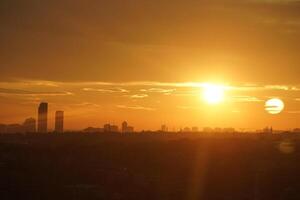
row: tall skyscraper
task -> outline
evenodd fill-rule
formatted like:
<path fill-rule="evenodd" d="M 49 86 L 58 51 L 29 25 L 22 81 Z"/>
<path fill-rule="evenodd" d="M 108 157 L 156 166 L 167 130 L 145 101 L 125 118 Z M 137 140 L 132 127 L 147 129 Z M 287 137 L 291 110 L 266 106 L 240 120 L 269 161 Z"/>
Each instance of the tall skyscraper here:
<path fill-rule="evenodd" d="M 55 118 L 55 132 L 59 133 L 63 133 L 64 129 L 64 112 L 62 111 L 56 111 Z"/>
<path fill-rule="evenodd" d="M 29 118 L 25 120 L 23 124 L 23 128 L 25 133 L 35 133 L 36 131 L 36 120 L 33 118 Z"/>
<path fill-rule="evenodd" d="M 125 120 L 122 124 L 122 133 L 133 133 L 134 132 L 134 128 L 132 126 L 128 126 L 128 124 Z"/>
<path fill-rule="evenodd" d="M 127 129 L 128 125 L 126 121 L 125 120 L 122 124 L 122 132 L 125 133 L 127 132 Z"/>
<path fill-rule="evenodd" d="M 164 132 L 168 132 L 168 127 L 166 125 L 162 125 L 161 127 L 161 131 Z"/>
<path fill-rule="evenodd" d="M 47 133 L 47 123 L 48 107 L 48 103 L 43 102 L 41 103 L 40 104 L 38 110 L 38 132 L 41 133 Z"/>

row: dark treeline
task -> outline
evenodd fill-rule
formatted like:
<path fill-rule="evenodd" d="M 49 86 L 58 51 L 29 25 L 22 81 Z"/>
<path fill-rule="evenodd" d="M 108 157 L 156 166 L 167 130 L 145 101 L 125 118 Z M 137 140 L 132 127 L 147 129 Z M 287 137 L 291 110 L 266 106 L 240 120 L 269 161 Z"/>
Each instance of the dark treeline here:
<path fill-rule="evenodd" d="M 73 134 L 15 135 L 0 135 L 0 200 L 23 199 L 117 199 L 205 199 L 209 200 L 246 199 L 299 199 L 300 183 L 299 179 L 300 159 L 298 135 L 256 135 L 224 137 L 199 137 L 165 134 L 120 135 L 116 134 Z"/>

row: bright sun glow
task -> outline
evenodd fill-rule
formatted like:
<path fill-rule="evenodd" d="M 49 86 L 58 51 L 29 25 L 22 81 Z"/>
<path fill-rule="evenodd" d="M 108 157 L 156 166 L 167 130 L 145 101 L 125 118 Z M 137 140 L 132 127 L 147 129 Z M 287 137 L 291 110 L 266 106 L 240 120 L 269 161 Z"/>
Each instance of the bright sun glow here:
<path fill-rule="evenodd" d="M 203 88 L 203 97 L 206 102 L 210 104 L 217 104 L 221 103 L 224 99 L 224 87 L 223 87 L 219 85 L 205 84 Z"/>

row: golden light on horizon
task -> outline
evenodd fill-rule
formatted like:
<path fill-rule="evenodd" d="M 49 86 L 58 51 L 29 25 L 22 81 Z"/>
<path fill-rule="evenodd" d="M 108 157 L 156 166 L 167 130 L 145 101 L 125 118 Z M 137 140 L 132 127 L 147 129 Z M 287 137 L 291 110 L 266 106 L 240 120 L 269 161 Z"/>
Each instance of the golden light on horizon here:
<path fill-rule="evenodd" d="M 224 99 L 224 87 L 223 87 L 220 85 L 209 84 L 205 84 L 203 88 L 203 97 L 204 101 L 208 103 L 209 104 L 215 105 L 221 103 Z"/>
<path fill-rule="evenodd" d="M 265 106 L 265 110 L 270 114 L 274 114 L 272 115 L 279 114 L 283 111 L 285 106 L 283 101 L 282 100 L 277 98 L 272 98 L 274 99 L 268 99 L 270 100 L 266 101 Z"/>

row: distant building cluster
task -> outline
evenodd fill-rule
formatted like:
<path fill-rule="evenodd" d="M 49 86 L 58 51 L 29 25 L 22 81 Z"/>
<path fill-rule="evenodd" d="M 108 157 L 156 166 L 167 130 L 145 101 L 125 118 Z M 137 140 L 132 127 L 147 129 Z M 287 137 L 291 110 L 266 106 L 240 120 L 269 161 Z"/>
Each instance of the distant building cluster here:
<path fill-rule="evenodd" d="M 233 128 L 214 128 L 206 127 L 202 129 L 204 130 L 200 130 L 197 126 L 192 126 L 194 127 L 188 127 L 180 128 L 178 131 L 174 130 L 171 132 L 188 133 L 195 133 L 199 132 L 212 133 L 212 132 L 219 133 L 233 133 L 237 131 Z M 164 124 L 162 124 L 160 129 L 159 132 L 169 132 L 168 126 Z"/>
<path fill-rule="evenodd" d="M 194 127 L 190 128 L 191 127 L 186 127 L 182 129 L 181 128 L 180 132 L 199 132 L 199 131 L 198 127 Z"/>
<path fill-rule="evenodd" d="M 38 107 L 38 111 L 37 120 L 32 117 L 25 119 L 22 124 L 0 124 L 0 134 L 5 133 L 11 134 L 18 133 L 49 133 L 48 124 L 48 102 L 41 102 Z M 83 130 L 84 133 L 124 133 L 122 134 L 131 133 L 135 133 L 134 127 L 129 125 L 125 120 L 121 125 L 120 130 L 117 125 L 108 123 L 99 128 L 89 127 Z M 186 127 L 175 130 L 174 127 L 171 132 L 178 133 L 196 133 L 200 132 L 207 133 L 234 133 L 239 132 L 232 128 L 214 128 L 206 127 L 201 130 L 196 126 L 191 127 Z M 64 111 L 55 111 L 55 116 L 54 133 L 64 133 Z M 300 133 L 300 128 L 296 128 L 292 130 L 286 131 L 273 130 L 273 126 L 258 130 L 257 129 L 256 133 L 267 133 L 271 134 L 276 133 L 289 132 Z M 169 132 L 169 127 L 164 123 L 157 132 L 164 133 Z M 151 131 L 145 131 L 148 132 L 153 132 Z"/>
<path fill-rule="evenodd" d="M 203 127 L 203 132 L 208 133 L 214 132 L 215 133 L 233 133 L 237 131 L 233 128 L 215 128 L 205 127 L 204 129 Z"/>
<path fill-rule="evenodd" d="M 130 126 L 128 126 L 128 124 L 125 120 L 122 124 L 122 133 L 130 133 L 134 132 L 134 127 Z"/>
<path fill-rule="evenodd" d="M 268 133 L 272 134 L 273 132 L 273 128 L 272 127 L 268 128 L 270 127 L 265 127 L 263 130 L 264 133 Z"/>
<path fill-rule="evenodd" d="M 46 133 L 49 131 L 48 128 L 48 103 L 44 102 L 43 102 L 39 104 L 38 111 L 38 118 L 37 122 L 36 119 L 31 117 L 31 118 L 26 119 L 23 123 L 24 124 L 0 124 L 0 133 Z M 63 133 L 64 131 L 64 112 L 62 111 L 56 111 L 55 116 L 55 127 L 54 131 L 58 133 Z"/>
<path fill-rule="evenodd" d="M 125 120 L 122 124 L 122 127 L 120 131 L 119 128 L 117 125 L 113 125 L 108 123 L 109 124 L 104 124 L 103 128 L 99 128 L 89 127 L 85 129 L 84 128 L 84 132 L 91 133 L 119 133 L 117 132 L 126 133 L 133 133 L 134 131 L 134 127 L 128 125 L 128 124 Z"/>

